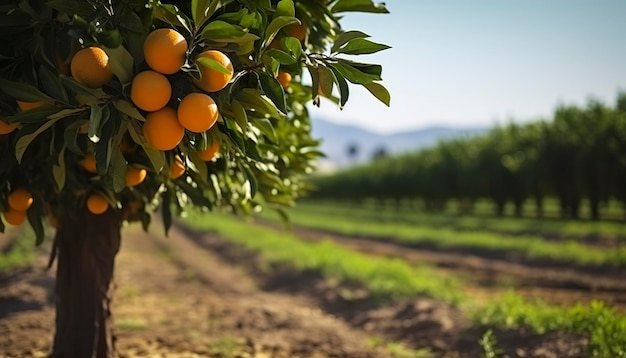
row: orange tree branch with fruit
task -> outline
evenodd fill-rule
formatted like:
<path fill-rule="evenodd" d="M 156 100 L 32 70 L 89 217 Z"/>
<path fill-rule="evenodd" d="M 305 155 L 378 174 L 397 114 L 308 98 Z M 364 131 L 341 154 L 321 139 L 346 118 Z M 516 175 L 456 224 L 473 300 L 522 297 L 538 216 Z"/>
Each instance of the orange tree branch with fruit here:
<path fill-rule="evenodd" d="M 380 83 L 382 66 L 356 61 L 352 55 L 365 55 L 389 48 L 374 42 L 362 31 L 344 31 L 340 25 L 341 14 L 349 11 L 387 13 L 384 5 L 367 0 L 200 0 L 161 2 L 154 0 L 18 0 L 0 7 L 0 147 L 5 155 L 0 160 L 0 208 L 2 215 L 0 230 L 4 232 L 6 224 L 17 226 L 28 220 L 41 244 L 47 226 L 57 227 L 52 259 L 58 254 L 57 285 L 57 332 L 52 356 L 82 356 L 72 350 L 71 337 L 58 333 L 78 318 L 66 312 L 81 295 L 81 284 L 92 285 L 94 294 L 86 300 L 105 301 L 104 308 L 84 319 L 93 343 L 81 352 L 95 352 L 97 357 L 109 356 L 113 350 L 107 323 L 113 262 L 119 246 L 119 232 L 123 221 L 140 221 L 147 230 L 154 212 L 159 210 L 167 232 L 175 215 L 180 215 L 187 206 L 208 209 L 224 206 L 234 212 L 250 212 L 263 205 L 279 210 L 307 190 L 301 176 L 314 170 L 318 141 L 311 137 L 307 103 L 319 106 L 322 95 L 344 107 L 349 97 L 349 83 L 363 86 L 388 106 L 391 96 Z M 68 273 L 78 265 L 89 265 L 78 279 Z M 102 239 L 98 244 L 77 238 L 94 234 Z M 67 253 L 80 249 L 84 259 Z M 92 234 L 92 226 L 107 228 Z"/>

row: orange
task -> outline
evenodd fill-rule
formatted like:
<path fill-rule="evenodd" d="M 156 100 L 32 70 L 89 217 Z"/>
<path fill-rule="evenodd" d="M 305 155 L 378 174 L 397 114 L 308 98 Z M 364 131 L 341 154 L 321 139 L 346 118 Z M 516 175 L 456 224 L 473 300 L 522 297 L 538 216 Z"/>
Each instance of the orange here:
<path fill-rule="evenodd" d="M 196 58 L 207 58 L 215 60 L 224 66 L 229 72 L 227 75 L 211 68 L 205 66 L 200 63 L 198 65 L 202 76 L 200 80 L 195 83 L 202 89 L 208 92 L 215 92 L 221 90 L 229 83 L 233 76 L 233 66 L 231 60 L 222 52 L 215 50 L 209 50 L 199 54 Z"/>
<path fill-rule="evenodd" d="M 33 198 L 31 193 L 27 189 L 19 188 L 14 191 L 8 195 L 8 203 L 11 208 L 18 211 L 25 211 L 31 206 L 33 202 Z"/>
<path fill-rule="evenodd" d="M 9 210 L 3 213 L 3 215 L 5 222 L 9 224 L 14 226 L 18 226 L 22 224 L 26 219 L 26 211 L 18 211 L 13 209 L 9 209 Z"/>
<path fill-rule="evenodd" d="M 173 74 L 179 71 L 186 60 L 187 42 L 183 36 L 175 30 L 167 28 L 162 28 L 153 31 L 147 36 L 144 45 L 144 55 L 146 62 L 151 69 L 163 74 Z"/>
<path fill-rule="evenodd" d="M 17 101 L 18 106 L 22 111 L 26 111 L 37 108 L 43 105 L 44 103 L 43 101 L 29 102 Z"/>
<path fill-rule="evenodd" d="M 97 215 L 101 214 L 107 211 L 109 204 L 103 196 L 99 194 L 93 194 L 88 197 L 87 202 L 87 207 L 90 212 Z"/>
<path fill-rule="evenodd" d="M 70 66 L 72 77 L 77 81 L 90 88 L 99 88 L 112 80 L 113 74 L 109 66 L 109 58 L 105 51 L 97 47 L 87 47 L 76 52 L 71 61 Z"/>
<path fill-rule="evenodd" d="M 146 121 L 143 126 L 143 133 L 145 138 L 149 145 L 156 149 L 164 151 L 173 149 L 181 142 L 184 136 L 184 129 L 178 121 L 176 111 L 168 106 L 158 111 L 149 113 L 146 117 Z"/>
<path fill-rule="evenodd" d="M 8 124 L 2 120 L 0 120 L 0 135 L 8 134 L 12 132 L 17 128 L 16 124 Z"/>
<path fill-rule="evenodd" d="M 159 110 L 166 106 L 170 100 L 172 91 L 171 86 L 167 78 L 163 75 L 157 72 L 148 70 L 140 73 L 133 79 L 131 87 L 131 99 L 136 106 L 143 110 L 151 112 Z"/>
<path fill-rule="evenodd" d="M 289 36 L 297 38 L 301 42 L 305 39 L 306 35 L 306 28 L 304 25 L 300 24 L 295 24 L 285 27 L 285 31 L 287 34 Z"/>
<path fill-rule="evenodd" d="M 138 185 L 144 181 L 147 175 L 147 173 L 146 169 L 131 166 L 127 168 L 126 177 L 125 176 L 127 186 L 132 187 Z"/>
<path fill-rule="evenodd" d="M 290 73 L 282 71 L 279 71 L 277 77 L 278 82 L 279 82 L 284 89 L 286 89 L 289 85 L 292 79 L 292 75 Z"/>
<path fill-rule="evenodd" d="M 219 150 L 220 149 L 220 145 L 219 141 L 215 140 L 214 140 L 210 146 L 206 149 L 202 151 L 198 151 L 197 153 L 200 158 L 204 161 L 211 161 Z"/>
<path fill-rule="evenodd" d="M 93 154 L 94 153 L 88 153 L 82 161 L 80 162 L 84 169 L 89 173 L 97 173 L 96 159 L 95 158 Z"/>
<path fill-rule="evenodd" d="M 202 93 L 190 93 L 181 100 L 177 112 L 179 121 L 184 128 L 197 133 L 203 132 L 211 128 L 218 119 L 219 113 L 217 105 L 211 97 Z"/>
<path fill-rule="evenodd" d="M 184 174 L 185 170 L 185 166 L 180 156 L 176 155 L 174 159 L 175 159 L 170 169 L 170 179 L 174 180 L 178 178 Z"/>

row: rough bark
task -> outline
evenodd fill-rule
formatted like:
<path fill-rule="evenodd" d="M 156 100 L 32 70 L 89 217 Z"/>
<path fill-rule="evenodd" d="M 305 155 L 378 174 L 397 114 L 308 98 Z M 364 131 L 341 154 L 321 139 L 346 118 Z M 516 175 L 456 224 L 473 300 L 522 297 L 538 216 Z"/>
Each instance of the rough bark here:
<path fill-rule="evenodd" d="M 56 308 L 56 328 L 51 358 L 108 358 L 115 357 L 115 341 L 110 306 L 114 291 L 113 279 L 115 255 L 119 252 L 121 237 L 121 219 L 118 211 L 110 210 L 100 215 L 94 215 L 88 212 L 78 213 L 77 217 L 60 222 L 55 239 L 57 254 L 57 277 L 55 290 Z"/>

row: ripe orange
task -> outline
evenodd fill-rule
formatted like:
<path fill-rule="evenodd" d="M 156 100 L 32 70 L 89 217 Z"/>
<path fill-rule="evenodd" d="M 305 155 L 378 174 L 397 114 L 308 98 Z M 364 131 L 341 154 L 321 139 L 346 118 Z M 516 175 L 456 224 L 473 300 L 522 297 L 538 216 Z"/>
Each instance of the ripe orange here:
<path fill-rule="evenodd" d="M 22 111 L 26 111 L 37 108 L 43 105 L 44 103 L 43 101 L 29 102 L 17 101 L 18 106 Z"/>
<path fill-rule="evenodd" d="M 282 71 L 279 71 L 277 77 L 277 79 L 283 88 L 286 89 L 289 85 L 292 79 L 292 75 L 290 73 Z"/>
<path fill-rule="evenodd" d="M 93 174 L 97 173 L 97 169 L 95 155 L 94 157 L 93 153 L 88 153 L 85 157 L 80 163 L 85 170 L 89 173 L 93 173 Z"/>
<path fill-rule="evenodd" d="M 158 111 L 149 113 L 146 117 L 146 121 L 143 126 L 143 134 L 149 145 L 156 149 L 164 151 L 173 149 L 180 143 L 184 135 L 184 129 L 177 119 L 177 115 L 175 110 L 169 107 L 166 107 Z"/>
<path fill-rule="evenodd" d="M 25 211 L 31 206 L 33 202 L 33 198 L 31 193 L 27 190 L 23 188 L 18 188 L 8 195 L 7 199 L 10 207 L 15 210 L 20 211 Z"/>
<path fill-rule="evenodd" d="M 190 93 L 181 100 L 177 112 L 179 121 L 184 128 L 197 133 L 203 132 L 211 128 L 218 119 L 219 113 L 217 105 L 211 97 L 202 93 Z"/>
<path fill-rule="evenodd" d="M 184 174 L 185 172 L 185 166 L 180 156 L 176 155 L 174 159 L 175 159 L 170 169 L 170 179 L 174 180 L 178 178 Z"/>
<path fill-rule="evenodd" d="M 93 194 L 88 197 L 87 202 L 87 207 L 90 212 L 97 215 L 104 213 L 108 210 L 109 204 L 103 196 L 99 194 Z"/>
<path fill-rule="evenodd" d="M 14 131 L 17 127 L 17 125 L 15 124 L 8 124 L 2 120 L 0 120 L 0 135 L 8 134 Z"/>
<path fill-rule="evenodd" d="M 199 54 L 196 58 L 209 58 L 217 61 L 225 67 L 229 72 L 227 75 L 218 71 L 202 65 L 201 63 L 198 63 L 199 68 L 202 76 L 200 80 L 195 83 L 202 89 L 208 92 L 215 92 L 221 90 L 229 83 L 233 76 L 233 66 L 231 60 L 222 52 L 215 50 L 209 50 Z"/>
<path fill-rule="evenodd" d="M 148 70 L 140 73 L 133 79 L 131 87 L 131 99 L 136 106 L 146 111 L 153 112 L 161 109 L 166 106 L 170 100 L 172 91 L 171 86 L 167 78 L 163 75 L 157 72 Z"/>
<path fill-rule="evenodd" d="M 70 66 L 72 77 L 77 81 L 91 88 L 99 88 L 113 79 L 113 74 L 109 66 L 109 58 L 105 51 L 97 47 L 87 47 L 76 52 L 71 61 Z"/>
<path fill-rule="evenodd" d="M 216 140 L 214 140 L 210 146 L 206 149 L 202 151 L 198 151 L 197 153 L 200 158 L 204 161 L 211 161 L 219 150 L 220 148 L 220 142 Z"/>
<path fill-rule="evenodd" d="M 294 37 L 298 39 L 301 42 L 305 39 L 306 35 L 306 27 L 302 24 L 295 24 L 285 27 L 285 32 L 286 32 L 288 36 Z"/>
<path fill-rule="evenodd" d="M 146 169 L 135 167 L 130 165 L 127 169 L 126 175 L 125 177 L 127 186 L 132 187 L 138 185 L 144 181 L 147 175 L 147 173 Z"/>
<path fill-rule="evenodd" d="M 25 222 L 26 216 L 26 211 L 20 211 L 12 209 L 9 209 L 9 210 L 3 213 L 3 215 L 5 222 L 9 224 L 14 226 L 18 226 Z"/>
<path fill-rule="evenodd" d="M 185 61 L 185 57 L 187 49 L 187 42 L 183 36 L 175 30 L 167 28 L 162 28 L 153 31 L 147 36 L 144 45 L 144 54 L 146 62 L 151 69 L 163 74 L 172 74 L 178 72 Z"/>

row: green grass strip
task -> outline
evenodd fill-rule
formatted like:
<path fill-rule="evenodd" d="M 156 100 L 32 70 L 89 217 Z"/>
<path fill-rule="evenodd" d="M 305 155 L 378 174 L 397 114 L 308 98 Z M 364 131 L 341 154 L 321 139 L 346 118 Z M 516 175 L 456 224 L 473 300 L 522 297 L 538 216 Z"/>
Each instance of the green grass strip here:
<path fill-rule="evenodd" d="M 370 220 L 385 223 L 404 223 L 430 227 L 439 227 L 446 226 L 458 230 L 476 230 L 515 234 L 532 232 L 538 235 L 557 236 L 564 238 L 575 239 L 593 236 L 619 240 L 626 240 L 626 225 L 620 222 L 573 220 L 560 220 L 556 219 L 496 217 L 489 215 L 469 215 L 461 216 L 450 213 L 431 213 L 420 210 L 410 210 L 406 208 L 399 210 L 390 207 L 380 208 L 370 205 L 350 206 L 345 203 L 309 201 L 297 205 L 296 211 L 310 213 L 324 213 L 328 215 L 350 217 L 355 219 Z"/>
<path fill-rule="evenodd" d="M 291 233 L 271 230 L 241 221 L 225 215 L 211 213 L 209 218 L 204 218 L 199 214 L 192 214 L 185 220 L 195 228 L 215 231 L 222 237 L 243 247 L 260 253 L 267 263 L 289 263 L 299 270 L 309 270 L 320 272 L 324 277 L 345 281 L 355 281 L 365 285 L 369 292 L 376 297 L 388 299 L 400 297 L 412 297 L 422 295 L 452 303 L 459 302 L 461 295 L 456 280 L 450 279 L 427 267 L 412 267 L 400 259 L 368 256 L 343 247 L 330 241 L 314 242 L 302 241 Z"/>
<path fill-rule="evenodd" d="M 0 254 L 0 272 L 4 272 L 18 268 L 31 266 L 34 263 L 36 251 L 34 231 L 27 229 L 23 229 L 16 237 L 8 252 Z"/>
<path fill-rule="evenodd" d="M 327 213 L 315 210 L 298 209 L 288 212 L 290 221 L 295 224 L 307 227 L 331 231 L 343 235 L 369 237 L 374 239 L 387 240 L 392 239 L 405 244 L 428 244 L 443 249 L 453 248 L 486 250 L 496 252 L 512 252 L 519 253 L 527 259 L 546 259 L 557 262 L 572 263 L 580 266 L 601 267 L 626 267 L 626 246 L 608 248 L 592 247 L 573 241 L 546 241 L 543 237 L 522 235 L 513 236 L 485 231 L 459 231 L 443 227 L 438 228 L 398 222 L 382 222 L 369 219 L 338 214 L 331 210 Z M 277 219 L 277 217 L 267 213 L 264 217 Z"/>

